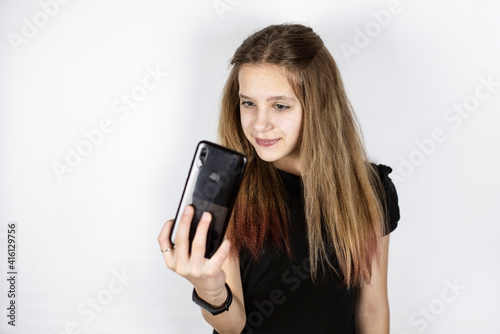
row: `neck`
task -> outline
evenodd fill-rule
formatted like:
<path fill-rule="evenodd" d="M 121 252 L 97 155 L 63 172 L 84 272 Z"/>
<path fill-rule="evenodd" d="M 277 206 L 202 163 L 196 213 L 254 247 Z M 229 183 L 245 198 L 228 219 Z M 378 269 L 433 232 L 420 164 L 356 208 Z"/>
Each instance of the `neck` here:
<path fill-rule="evenodd" d="M 273 166 L 276 168 L 289 173 L 299 176 L 301 176 L 301 172 L 300 159 L 296 158 L 297 159 L 282 159 L 278 161 L 273 162 Z"/>

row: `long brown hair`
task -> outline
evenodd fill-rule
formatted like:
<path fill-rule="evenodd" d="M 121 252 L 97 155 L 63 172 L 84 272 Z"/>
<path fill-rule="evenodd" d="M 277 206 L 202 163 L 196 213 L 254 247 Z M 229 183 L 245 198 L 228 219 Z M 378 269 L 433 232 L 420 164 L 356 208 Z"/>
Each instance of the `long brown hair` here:
<path fill-rule="evenodd" d="M 236 51 L 231 61 L 232 68 L 223 91 L 218 133 L 221 144 L 241 152 L 249 157 L 248 168 L 236 202 L 230 227 L 228 232 L 236 253 L 246 247 L 257 259 L 266 239 L 290 254 L 287 224 L 287 210 L 284 200 L 284 191 L 276 170 L 271 164 L 260 159 L 244 134 L 240 123 L 238 74 L 242 64 L 274 64 L 284 68 L 290 83 L 303 108 L 303 123 L 299 149 L 301 161 L 301 174 L 304 192 L 311 273 L 314 279 L 320 270 L 330 267 L 337 270 L 329 250 L 334 250 L 341 276 L 347 286 L 356 286 L 370 280 L 372 263 L 377 257 L 380 239 L 384 232 L 383 193 L 378 175 L 369 162 L 364 148 L 362 134 L 345 92 L 340 74 L 334 60 L 321 39 L 311 28 L 296 24 L 271 25 L 248 37 Z"/>

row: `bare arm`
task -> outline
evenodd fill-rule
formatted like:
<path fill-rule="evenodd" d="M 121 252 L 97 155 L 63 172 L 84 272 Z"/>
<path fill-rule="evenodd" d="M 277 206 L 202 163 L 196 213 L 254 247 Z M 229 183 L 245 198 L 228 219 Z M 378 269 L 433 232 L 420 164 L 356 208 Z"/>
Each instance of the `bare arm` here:
<path fill-rule="evenodd" d="M 387 289 L 388 247 L 389 249 L 389 235 L 382 238 L 380 246 L 380 252 L 378 261 L 374 261 L 372 269 L 372 274 L 371 281 L 361 286 L 358 296 L 358 300 L 356 316 L 358 334 L 389 334 L 389 320 L 390 316 Z"/>
<path fill-rule="evenodd" d="M 246 322 L 246 318 L 242 285 L 240 273 L 239 259 L 230 257 L 227 257 L 222 267 L 223 270 L 226 274 L 226 281 L 233 293 L 233 300 L 228 312 L 227 312 L 214 316 L 202 309 L 202 314 L 206 321 L 214 327 L 220 334 L 231 333 L 241 333 Z M 214 306 L 221 306 L 227 298 L 227 293 L 224 289 L 224 294 L 221 299 L 219 299 L 220 304 L 211 304 Z M 203 296 L 202 299 L 207 300 Z"/>
<path fill-rule="evenodd" d="M 222 334 L 241 333 L 246 322 L 246 317 L 244 308 L 242 287 L 239 268 L 239 260 L 229 257 L 230 244 L 227 238 L 222 244 L 215 254 L 210 259 L 204 258 L 207 233 L 211 220 L 210 214 L 205 213 L 198 226 L 193 242 L 191 252 L 189 252 L 189 231 L 194 212 L 193 208 L 188 206 L 181 219 L 175 241 L 175 249 L 163 253 L 167 267 L 190 281 L 193 285 L 199 297 L 214 307 L 221 307 L 227 298 L 226 281 L 233 294 L 233 300 L 228 311 L 215 316 L 203 310 L 202 314 L 209 324 Z M 173 222 L 171 220 L 166 222 L 158 238 L 161 249 L 167 249 L 172 247 L 169 240 Z"/>

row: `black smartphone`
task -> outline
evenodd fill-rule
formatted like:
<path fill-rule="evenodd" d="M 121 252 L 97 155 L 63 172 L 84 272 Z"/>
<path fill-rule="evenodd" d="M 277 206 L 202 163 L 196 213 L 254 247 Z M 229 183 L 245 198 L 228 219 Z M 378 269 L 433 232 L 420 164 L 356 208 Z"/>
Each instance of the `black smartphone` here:
<path fill-rule="evenodd" d="M 200 141 L 197 146 L 174 222 L 173 228 L 170 239 L 173 244 L 184 208 L 188 205 L 194 206 L 194 215 L 191 225 L 189 236 L 190 246 L 202 215 L 206 211 L 211 213 L 212 219 L 207 237 L 205 257 L 210 258 L 216 251 L 223 241 L 224 237 L 247 163 L 247 157 L 233 150 L 207 141 Z"/>

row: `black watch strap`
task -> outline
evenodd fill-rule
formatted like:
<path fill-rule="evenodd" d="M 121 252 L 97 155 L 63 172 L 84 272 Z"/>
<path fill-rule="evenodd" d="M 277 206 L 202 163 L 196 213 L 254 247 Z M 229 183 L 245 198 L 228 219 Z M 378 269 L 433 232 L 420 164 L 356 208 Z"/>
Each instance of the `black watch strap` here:
<path fill-rule="evenodd" d="M 227 283 L 225 283 L 225 285 L 227 292 L 227 298 L 223 306 L 219 308 L 215 308 L 205 301 L 198 296 L 195 289 L 193 289 L 193 291 L 192 298 L 195 303 L 213 315 L 217 315 L 229 310 L 229 306 L 230 306 L 232 302 L 233 296 L 232 292 Z"/>

